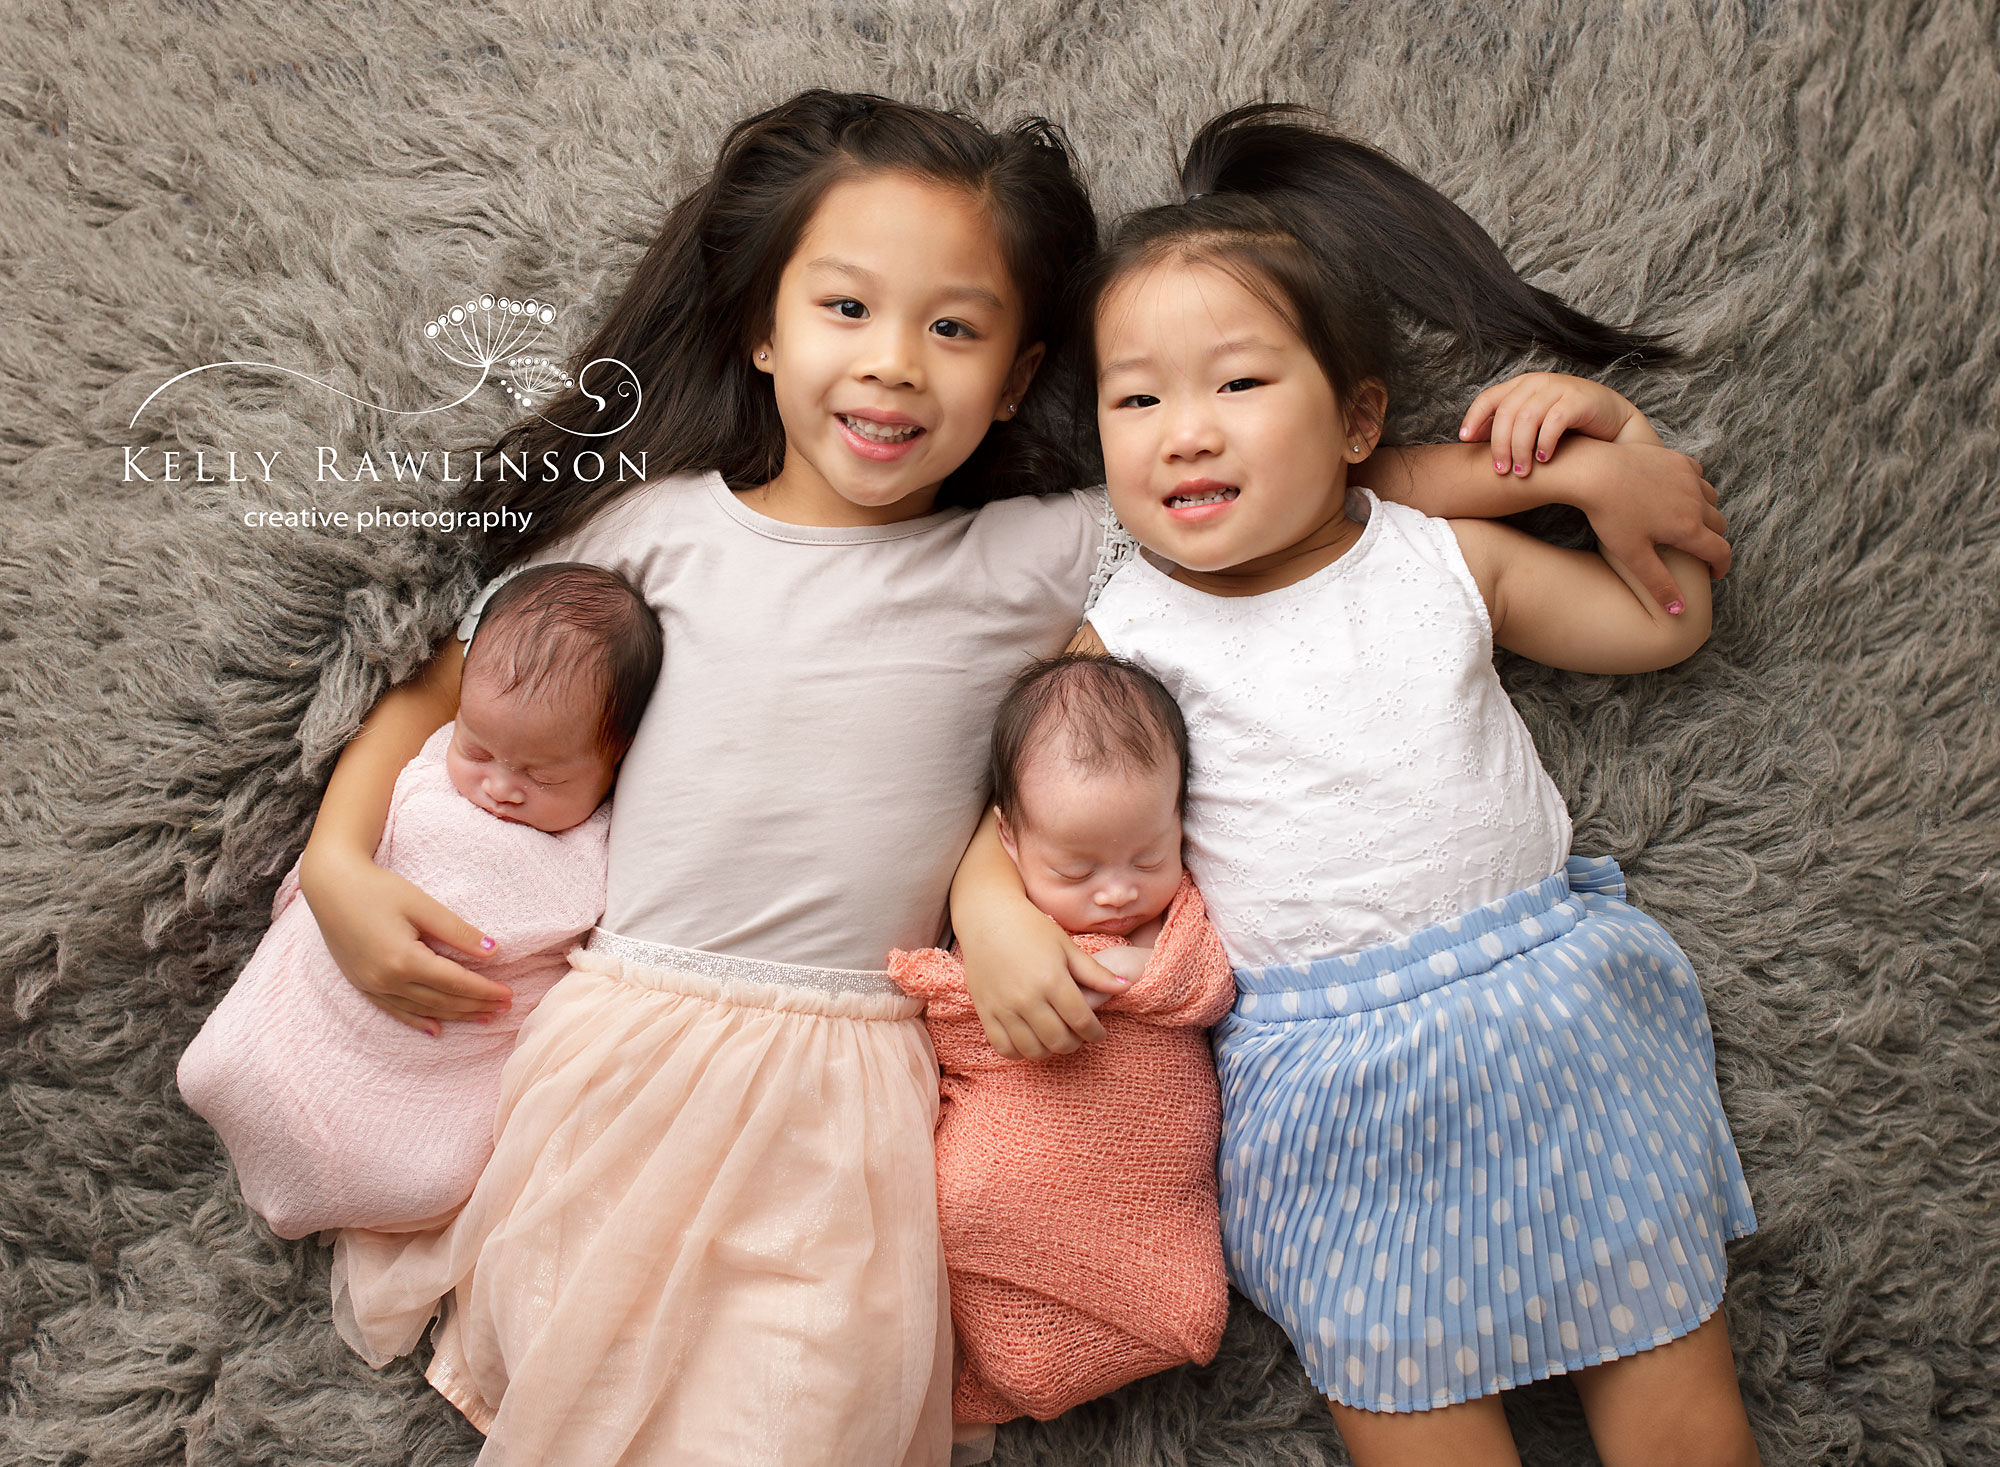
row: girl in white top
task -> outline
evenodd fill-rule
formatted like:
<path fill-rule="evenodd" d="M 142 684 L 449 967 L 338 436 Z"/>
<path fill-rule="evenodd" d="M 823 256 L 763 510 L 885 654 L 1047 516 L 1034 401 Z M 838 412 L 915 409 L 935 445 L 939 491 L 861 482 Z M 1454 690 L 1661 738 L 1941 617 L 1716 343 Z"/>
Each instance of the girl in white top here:
<path fill-rule="evenodd" d="M 917 1009 L 882 972 L 888 950 L 938 941 L 951 869 L 979 817 L 983 737 L 1005 683 L 1030 658 L 1059 650 L 1119 545 L 1101 492 L 1035 496 L 1073 471 L 1030 392 L 1065 339 L 1057 303 L 1095 241 L 1089 205 L 1046 123 L 997 136 L 961 118 L 874 98 L 813 91 L 738 125 L 706 182 L 678 206 L 580 362 L 631 365 L 642 401 L 582 365 L 582 388 L 501 440 L 527 461 L 645 454 L 657 478 L 627 492 L 577 476 L 476 489 L 538 513 L 519 559 L 589 559 L 626 573 L 660 615 L 670 654 L 628 757 L 612 823 L 606 915 L 565 980 L 523 1025 L 500 1105 L 493 1159 L 451 1224 L 415 1237 L 344 1233 L 334 1259 L 336 1322 L 374 1363 L 411 1349 L 438 1312 L 429 1379 L 489 1436 L 484 1459 L 524 1463 L 939 1463 L 949 1454 L 949 1337 L 931 1155 L 938 1073 Z M 389 1011 L 430 1030 L 493 1010 L 509 995 L 423 945 L 420 933 L 478 953 L 482 935 L 370 861 L 392 770 L 455 708 L 459 653 L 448 645 L 417 681 L 386 696 L 338 766 L 301 868 L 303 887 L 342 970 Z M 1512 505 L 1473 483 L 1473 449 L 1394 459 L 1383 487 L 1458 504 Z M 1684 505 L 1698 479 L 1684 464 L 1633 457 L 1627 482 L 1671 478 Z M 1657 523 L 1657 506 L 1625 493 L 1616 502 Z"/>
<path fill-rule="evenodd" d="M 1391 312 L 1405 312 L 1479 347 L 1544 345 L 1585 361 L 1660 352 L 1655 340 L 1605 327 L 1524 284 L 1467 216 L 1381 155 L 1268 106 L 1227 114 L 1198 133 L 1181 176 L 1187 200 L 1125 221 L 1100 267 L 1095 320 L 1099 421 L 1112 504 L 1148 554 L 1115 573 L 1075 645 L 1128 657 L 1157 674 L 1182 704 L 1192 742 L 1186 858 L 1237 970 L 1238 1004 L 1214 1033 L 1224 1106 L 1220 1185 L 1231 1281 L 1286 1328 L 1359 1464 L 1518 1464 L 1497 1392 L 1571 1371 L 1606 1464 L 1756 1462 L 1722 1319 L 1723 1243 L 1756 1225 L 1713 1076 L 1713 1050 L 1699 988 L 1671 937 L 1627 904 L 1615 864 L 1570 857 L 1570 819 L 1490 661 L 1496 644 L 1556 666 L 1605 673 L 1664 667 L 1693 653 L 1709 632 L 1709 571 L 1690 554 L 1666 553 L 1678 590 L 1662 608 L 1616 555 L 1559 550 L 1492 522 L 1433 519 L 1352 485 L 1348 474 L 1375 446 L 1402 355 Z M 1068 986 L 1062 940 L 1021 910 L 1020 885 L 982 831 L 953 891 L 974 997 L 996 1045 L 1035 1032 Z M 1508 474 L 1552 453 L 1565 433 L 1657 444 L 1644 418 L 1613 392 L 1573 378 L 1533 376 L 1481 395 L 1464 424 Z M 1014 962 L 974 969 L 975 940 Z"/>

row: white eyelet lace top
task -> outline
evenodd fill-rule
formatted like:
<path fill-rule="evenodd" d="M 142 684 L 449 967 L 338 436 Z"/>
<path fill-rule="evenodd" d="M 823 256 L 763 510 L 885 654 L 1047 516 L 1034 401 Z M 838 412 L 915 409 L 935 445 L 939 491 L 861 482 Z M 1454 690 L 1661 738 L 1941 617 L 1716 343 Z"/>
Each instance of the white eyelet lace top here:
<path fill-rule="evenodd" d="M 1495 671 L 1487 609 L 1448 524 L 1356 488 L 1347 513 L 1366 528 L 1345 556 L 1297 584 L 1255 597 L 1218 597 L 1177 582 L 1140 556 L 1113 575 L 1088 618 L 1109 650 L 1152 670 L 1174 694 L 1186 718 L 1192 750 L 1186 858 L 1234 964 L 1243 968 L 1347 953 L 1401 937 L 1542 880 L 1562 868 L 1572 835 L 1568 812 Z"/>

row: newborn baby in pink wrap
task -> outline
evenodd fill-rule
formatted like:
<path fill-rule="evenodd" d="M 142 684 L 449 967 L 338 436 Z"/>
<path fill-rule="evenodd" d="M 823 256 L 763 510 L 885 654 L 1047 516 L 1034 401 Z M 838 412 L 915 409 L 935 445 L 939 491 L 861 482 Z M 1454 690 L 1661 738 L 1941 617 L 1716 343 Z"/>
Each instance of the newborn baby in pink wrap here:
<path fill-rule="evenodd" d="M 501 1074 L 523 1020 L 568 968 L 565 953 L 599 920 L 605 899 L 610 788 L 660 669 L 662 638 L 655 614 L 622 577 L 597 567 L 565 563 L 530 568 L 496 589 L 465 657 L 458 719 L 437 730 L 399 776 L 376 859 L 475 925 L 494 942 L 495 957 L 481 961 L 433 946 L 513 990 L 512 1007 L 489 1023 L 451 1022 L 434 1037 L 389 1015 L 345 980 L 299 892 L 297 862 L 278 891 L 267 936 L 179 1062 L 178 1085 L 189 1106 L 214 1125 L 235 1164 L 246 1201 L 283 1238 L 350 1226 L 397 1232 L 441 1223 L 467 1199 L 492 1149 Z"/>

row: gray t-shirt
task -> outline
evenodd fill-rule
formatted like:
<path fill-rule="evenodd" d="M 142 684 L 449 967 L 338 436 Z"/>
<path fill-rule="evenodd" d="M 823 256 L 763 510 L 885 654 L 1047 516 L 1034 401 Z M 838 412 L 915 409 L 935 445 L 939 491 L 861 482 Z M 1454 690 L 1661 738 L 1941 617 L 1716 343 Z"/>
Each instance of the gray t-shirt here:
<path fill-rule="evenodd" d="M 1131 548 L 1101 490 L 1018 498 L 877 527 L 806 527 L 779 522 L 745 507 L 715 473 L 649 481 L 525 564 L 580 560 L 627 574 L 662 620 L 665 667 L 618 780 L 610 836 L 605 930 L 645 941 L 792 964 L 880 971 L 890 949 L 933 946 L 944 929 L 949 881 L 984 808 L 989 725 L 1006 685 L 1030 659 L 1062 650 L 1094 593 Z M 470 640 L 490 585 L 461 622 L 459 637 Z"/>

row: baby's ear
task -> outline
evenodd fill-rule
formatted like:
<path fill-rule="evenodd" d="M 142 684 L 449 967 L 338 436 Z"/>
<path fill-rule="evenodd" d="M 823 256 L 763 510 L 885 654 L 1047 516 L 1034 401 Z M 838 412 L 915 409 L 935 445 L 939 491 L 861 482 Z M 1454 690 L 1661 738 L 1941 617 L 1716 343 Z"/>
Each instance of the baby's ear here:
<path fill-rule="evenodd" d="M 1005 816 L 997 805 L 993 807 L 999 839 L 1010 859 L 1015 861 L 1017 865 L 1019 861 L 1015 837 Z"/>

